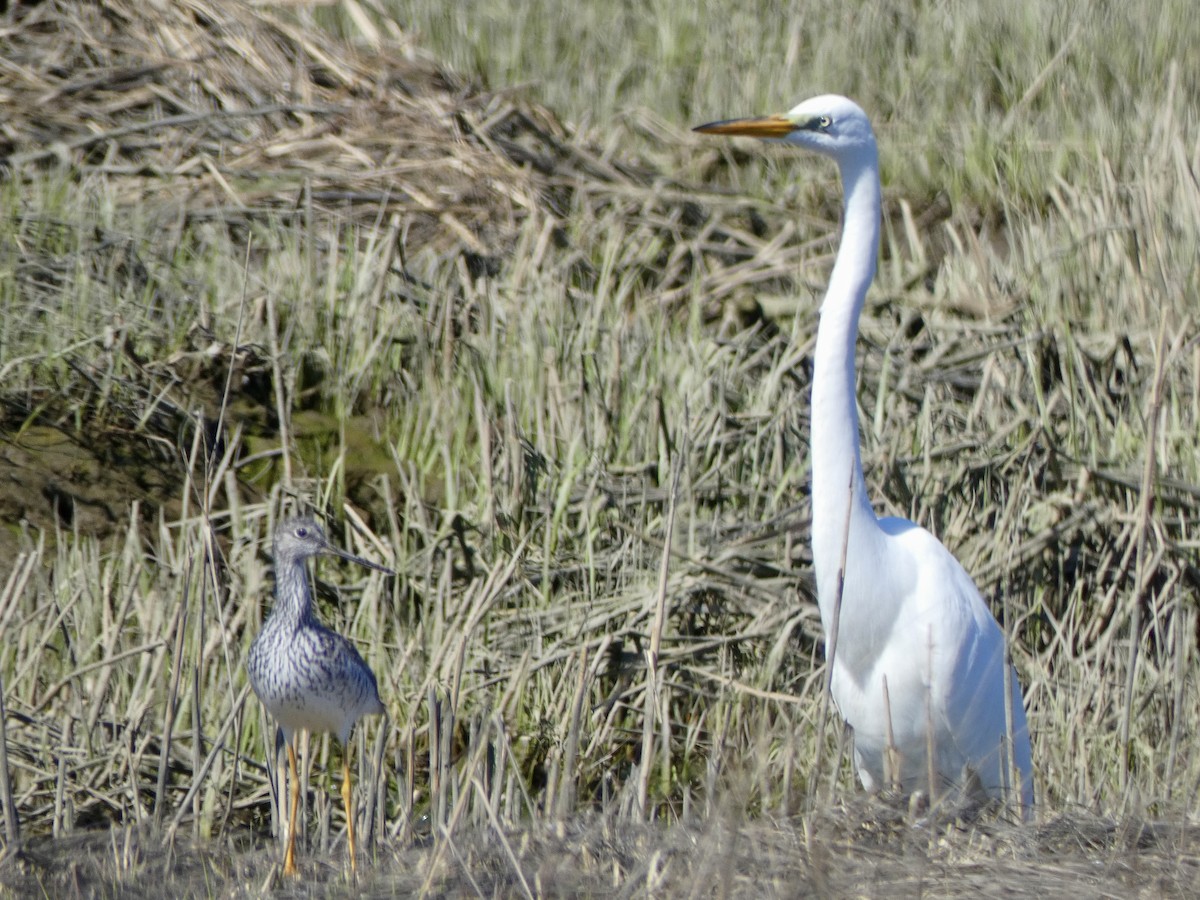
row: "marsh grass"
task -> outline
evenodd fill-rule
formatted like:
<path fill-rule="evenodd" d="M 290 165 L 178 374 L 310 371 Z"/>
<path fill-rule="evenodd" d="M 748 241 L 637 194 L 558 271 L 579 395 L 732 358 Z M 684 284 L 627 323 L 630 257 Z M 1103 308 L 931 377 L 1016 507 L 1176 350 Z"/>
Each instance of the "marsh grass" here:
<path fill-rule="evenodd" d="M 824 5 L 779 30 L 741 13 L 720 24 L 756 37 L 724 42 L 681 13 L 648 56 L 643 21 L 601 53 L 592 11 L 570 21 L 532 8 L 519 71 L 515 35 L 467 44 L 495 87 L 538 77 L 578 132 L 528 100 L 474 88 L 432 62 L 370 4 L 345 3 L 316 17 L 356 45 L 320 39 L 305 15 L 199 3 L 157 11 L 109 0 L 90 7 L 50 3 L 10 12 L 7 146 L 0 270 L 5 556 L 0 615 L 7 786 L 26 850 L 8 826 L 4 879 L 15 889 L 116 893 L 160 876 L 186 893 L 234 894 L 275 885 L 273 730 L 248 688 L 243 659 L 270 601 L 268 534 L 283 510 L 318 509 L 342 545 L 402 573 L 392 580 L 323 562 L 316 569 L 321 616 L 354 641 L 377 674 L 390 716 L 359 728 L 354 741 L 369 890 L 438 892 L 839 893 L 858 883 L 961 885 L 982 871 L 1037 887 L 1124 872 L 1132 887 L 1184 892 L 1195 882 L 1191 819 L 1200 773 L 1194 749 L 1200 348 L 1193 337 L 1200 221 L 1192 74 L 1171 62 L 1196 18 L 1167 3 L 1160 20 L 1078 20 L 1033 7 L 945 24 L 888 4 L 870 4 L 842 38 Z M 904 811 L 858 798 L 841 729 L 822 725 L 823 655 L 808 563 L 807 400 L 816 308 L 836 241 L 837 186 L 826 167 L 763 147 L 696 143 L 682 130 L 698 118 L 774 109 L 796 99 L 751 76 L 776 48 L 794 85 L 820 77 L 880 112 L 888 173 L 885 249 L 861 328 L 859 396 L 867 476 L 880 511 L 909 516 L 937 533 L 975 576 L 1009 634 L 1033 732 L 1039 826 L 910 821 Z M 331 778 L 338 752 L 323 736 L 305 754 L 305 871 L 319 890 L 337 891 L 343 828 Z M 446 44 L 465 27 L 454 6 L 414 11 L 418 33 Z M 1090 53 L 1130 25 L 1145 54 L 1114 43 L 1100 72 Z M 893 82 L 847 66 L 862 58 L 903 62 Z M 582 67 L 573 101 L 546 61 Z M 1035 33 L 1043 52 L 979 54 Z M 719 56 L 754 45 L 754 66 Z M 516 27 L 481 9 L 479 28 Z"/>

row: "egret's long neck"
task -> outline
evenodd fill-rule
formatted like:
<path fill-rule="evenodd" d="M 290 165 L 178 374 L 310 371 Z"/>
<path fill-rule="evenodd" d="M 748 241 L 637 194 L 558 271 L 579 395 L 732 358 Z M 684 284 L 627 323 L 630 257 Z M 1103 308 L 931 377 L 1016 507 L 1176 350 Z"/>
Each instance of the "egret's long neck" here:
<path fill-rule="evenodd" d="M 813 549 L 821 614 L 828 630 L 833 607 L 847 514 L 851 514 L 851 558 L 872 550 L 861 545 L 879 533 L 863 480 L 855 392 L 855 347 L 860 313 L 875 270 L 880 228 L 880 189 L 877 155 L 873 146 L 839 162 L 844 190 L 844 220 L 840 247 L 821 309 L 815 356 L 811 405 Z"/>

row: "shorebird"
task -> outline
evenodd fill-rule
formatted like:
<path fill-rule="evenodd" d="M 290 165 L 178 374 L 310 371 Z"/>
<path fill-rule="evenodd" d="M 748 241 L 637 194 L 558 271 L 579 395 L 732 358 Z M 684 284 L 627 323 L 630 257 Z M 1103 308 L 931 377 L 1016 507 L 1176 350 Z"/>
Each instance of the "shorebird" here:
<path fill-rule="evenodd" d="M 274 532 L 275 602 L 270 615 L 252 644 L 246 665 L 254 692 L 278 724 L 276 749 L 281 738 L 287 748 L 290 783 L 287 844 L 283 869 L 285 875 L 295 875 L 295 840 L 299 789 L 294 738 L 299 730 L 333 732 L 341 743 L 343 760 L 342 796 L 346 816 L 349 857 L 352 871 L 356 871 L 355 837 L 349 759 L 349 734 L 362 716 L 385 713 L 373 672 L 350 642 L 321 623 L 314 612 L 306 567 L 307 560 L 321 554 L 335 555 L 368 568 L 394 575 L 392 570 L 334 547 L 319 524 L 312 518 L 291 518 L 280 523 Z"/>

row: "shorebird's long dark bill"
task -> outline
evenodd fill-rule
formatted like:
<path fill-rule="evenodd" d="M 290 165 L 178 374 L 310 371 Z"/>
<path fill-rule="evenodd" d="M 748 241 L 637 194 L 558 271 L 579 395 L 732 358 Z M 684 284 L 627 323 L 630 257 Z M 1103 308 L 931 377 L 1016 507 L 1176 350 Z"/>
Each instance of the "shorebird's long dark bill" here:
<path fill-rule="evenodd" d="M 771 115 L 769 116 L 718 121 L 694 127 L 693 131 L 709 134 L 748 136 L 763 138 L 780 138 L 785 137 L 796 129 L 796 124 L 785 115 Z"/>
<path fill-rule="evenodd" d="M 367 568 L 381 572 L 388 575 L 396 575 L 395 571 L 382 565 L 354 555 L 330 545 L 326 546 L 327 551 L 346 560 Z"/>

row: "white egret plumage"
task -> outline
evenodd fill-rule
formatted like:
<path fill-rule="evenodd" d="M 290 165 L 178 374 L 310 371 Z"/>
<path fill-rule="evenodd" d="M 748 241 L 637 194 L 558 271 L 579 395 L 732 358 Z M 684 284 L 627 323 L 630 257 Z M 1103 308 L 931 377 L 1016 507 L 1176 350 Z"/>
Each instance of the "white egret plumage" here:
<path fill-rule="evenodd" d="M 871 792 L 896 781 L 904 791 L 981 788 L 991 797 L 1013 796 L 1027 816 L 1033 804 L 1031 749 L 1019 682 L 1007 659 L 1004 635 L 967 572 L 949 551 L 926 529 L 901 518 L 876 518 L 863 479 L 855 394 L 855 348 L 860 312 L 875 271 L 881 224 L 881 192 L 876 140 L 868 118 L 859 106 L 844 97 L 828 95 L 807 100 L 785 114 L 710 123 L 694 130 L 709 134 L 754 136 L 788 142 L 830 158 L 838 165 L 844 192 L 844 218 L 840 246 L 820 312 L 811 395 L 812 545 L 820 612 L 832 667 L 831 692 L 840 713 L 854 730 L 856 766 L 863 785 Z"/>

